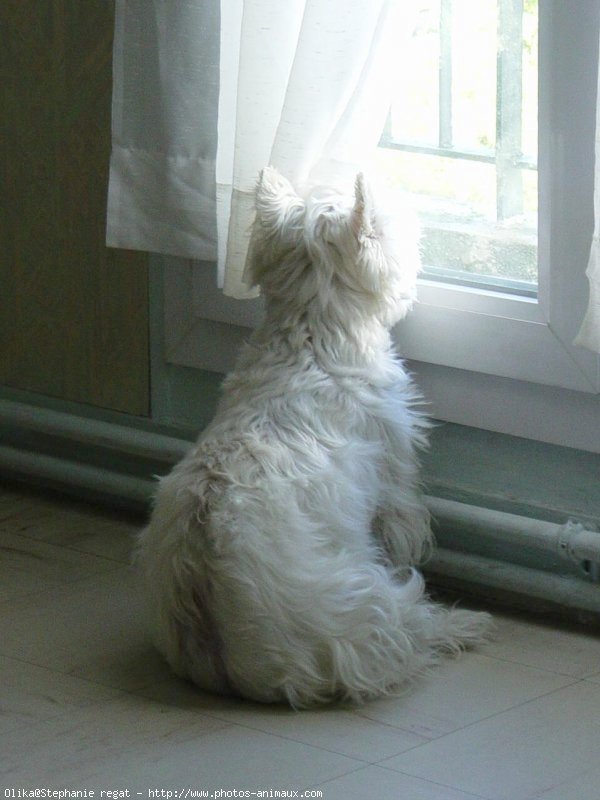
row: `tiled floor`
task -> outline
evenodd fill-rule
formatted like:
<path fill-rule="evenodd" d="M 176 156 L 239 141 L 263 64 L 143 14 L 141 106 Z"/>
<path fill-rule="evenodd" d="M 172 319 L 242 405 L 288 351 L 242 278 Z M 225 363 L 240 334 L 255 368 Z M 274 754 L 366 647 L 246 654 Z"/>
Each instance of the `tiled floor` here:
<path fill-rule="evenodd" d="M 0 491 L 0 788 L 128 789 L 148 798 L 148 789 L 226 791 L 292 789 L 329 800 L 465 800 L 472 798 L 519 800 L 598 800 L 600 796 L 600 639 L 575 630 L 557 629 L 517 618 L 498 616 L 496 639 L 480 651 L 446 663 L 404 697 L 375 702 L 358 709 L 334 707 L 300 713 L 204 695 L 172 676 L 148 643 L 127 562 L 136 521 L 81 504 L 13 489 Z"/>

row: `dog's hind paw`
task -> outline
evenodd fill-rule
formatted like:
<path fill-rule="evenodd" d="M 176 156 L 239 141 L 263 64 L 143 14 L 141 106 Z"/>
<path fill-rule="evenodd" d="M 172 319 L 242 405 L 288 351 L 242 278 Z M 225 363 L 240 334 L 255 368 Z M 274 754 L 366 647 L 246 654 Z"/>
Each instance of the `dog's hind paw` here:
<path fill-rule="evenodd" d="M 455 608 L 441 610 L 436 616 L 435 644 L 440 650 L 458 653 L 463 650 L 476 647 L 491 639 L 493 628 L 493 617 L 485 612 L 478 612 Z"/>

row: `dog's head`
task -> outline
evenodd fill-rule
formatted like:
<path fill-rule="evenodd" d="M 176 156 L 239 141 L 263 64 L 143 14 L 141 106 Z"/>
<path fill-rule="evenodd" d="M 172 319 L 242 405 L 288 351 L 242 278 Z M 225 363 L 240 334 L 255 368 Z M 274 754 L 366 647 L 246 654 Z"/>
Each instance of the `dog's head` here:
<path fill-rule="evenodd" d="M 270 166 L 262 171 L 256 190 L 256 219 L 253 230 L 249 268 L 249 279 L 260 286 L 267 300 L 300 306 L 315 302 L 324 309 L 335 307 L 337 313 L 376 317 L 389 328 L 407 313 L 415 297 L 416 278 L 420 265 L 417 227 L 414 216 L 408 212 L 393 216 L 377 210 L 369 186 L 361 173 L 356 177 L 354 197 L 346 198 L 332 189 L 316 188 L 305 198 L 300 197 L 289 182 Z"/>

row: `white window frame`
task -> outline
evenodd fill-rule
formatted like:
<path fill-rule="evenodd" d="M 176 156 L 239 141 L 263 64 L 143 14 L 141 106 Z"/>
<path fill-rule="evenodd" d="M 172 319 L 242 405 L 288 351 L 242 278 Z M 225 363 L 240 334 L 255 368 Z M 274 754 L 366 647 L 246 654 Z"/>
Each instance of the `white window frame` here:
<path fill-rule="evenodd" d="M 539 292 L 538 299 L 423 280 L 419 282 L 418 305 L 395 331 L 399 351 L 412 367 L 436 418 L 600 452 L 600 358 L 572 344 L 587 303 L 588 286 L 585 274 L 593 226 L 593 181 L 598 19 L 597 0 L 578 0 L 576 7 L 561 0 L 540 0 L 539 189 Z M 238 345 L 260 318 L 260 301 L 238 301 L 224 297 L 215 285 L 215 268 L 170 259 L 164 271 L 167 360 L 173 363 L 223 372 L 231 368 Z"/>

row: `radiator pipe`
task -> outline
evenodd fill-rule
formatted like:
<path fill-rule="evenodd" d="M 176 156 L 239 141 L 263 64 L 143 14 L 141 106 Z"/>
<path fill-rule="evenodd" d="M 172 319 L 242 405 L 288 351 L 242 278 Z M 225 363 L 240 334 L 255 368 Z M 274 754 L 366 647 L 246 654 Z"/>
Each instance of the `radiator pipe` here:
<path fill-rule="evenodd" d="M 0 424 L 10 428 L 36 432 L 88 445 L 169 464 L 173 464 L 180 460 L 191 446 L 190 442 L 154 432 L 150 432 L 90 418 L 83 418 L 66 413 L 32 406 L 12 401 L 0 399 Z"/>
<path fill-rule="evenodd" d="M 486 542 L 493 541 L 519 547 L 536 548 L 578 563 L 588 561 L 596 565 L 600 564 L 600 534 L 585 528 L 581 523 L 570 521 L 563 525 L 429 496 L 425 500 L 436 523 L 445 529 L 470 533 Z M 161 462 L 168 466 L 177 462 L 190 447 L 188 441 L 105 422 L 92 420 L 0 399 L 0 422 L 12 428 L 38 432 L 78 443 L 84 447 L 91 446 Z M 600 592 L 597 584 L 581 579 L 556 575 L 476 555 L 439 547 L 425 569 L 455 581 L 464 581 L 550 600 L 570 608 L 577 608 L 600 613 Z M 156 486 L 150 477 L 137 477 L 102 467 L 7 446 L 0 446 L 0 472 L 16 477 L 34 478 L 66 488 L 77 489 L 118 499 L 146 509 Z"/>
<path fill-rule="evenodd" d="M 595 621 L 600 618 L 600 590 L 597 583 L 570 576 L 564 576 L 496 560 L 478 555 L 438 548 L 424 567 L 425 576 L 435 584 L 463 592 L 470 589 L 470 593 L 489 600 L 495 597 L 512 598 L 508 603 L 523 606 L 532 611 L 550 607 L 555 610 L 566 611 L 583 621 L 590 618 L 585 615 L 592 615 Z M 519 602 L 514 598 L 522 598 Z"/>
<path fill-rule="evenodd" d="M 600 563 L 600 534 L 586 529 L 581 523 L 570 520 L 563 525 L 475 506 L 435 497 L 427 496 L 426 501 L 433 518 L 443 526 L 450 526 L 466 533 L 470 533 L 485 539 L 519 547 L 530 547 L 553 553 L 566 560 L 578 563 L 589 561 L 593 563 Z"/>
<path fill-rule="evenodd" d="M 74 490 L 85 490 L 99 496 L 106 496 L 130 502 L 137 507 L 147 507 L 155 484 L 149 479 L 120 474 L 105 468 L 71 461 L 57 457 L 21 450 L 17 448 L 3 445 L 0 449 L 0 471 L 16 479 L 33 478 L 63 488 Z"/>

